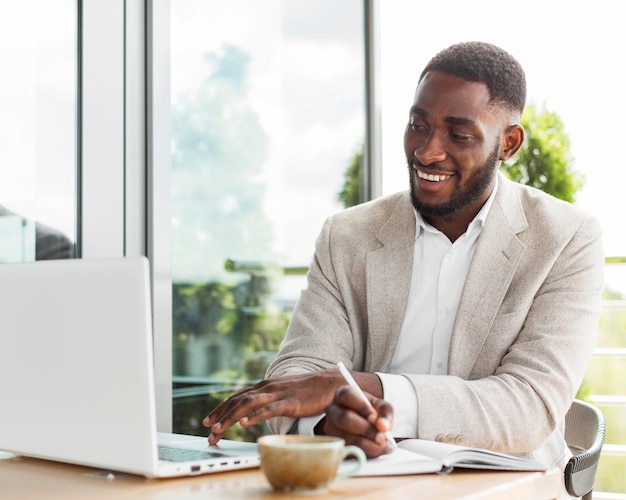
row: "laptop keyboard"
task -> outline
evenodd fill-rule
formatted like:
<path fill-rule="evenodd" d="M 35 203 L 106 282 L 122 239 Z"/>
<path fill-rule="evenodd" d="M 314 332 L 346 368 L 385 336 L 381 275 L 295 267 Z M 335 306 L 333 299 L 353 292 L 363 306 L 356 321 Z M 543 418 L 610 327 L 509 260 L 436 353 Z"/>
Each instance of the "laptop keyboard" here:
<path fill-rule="evenodd" d="M 159 459 L 168 461 L 179 462 L 199 460 L 229 456 L 221 453 L 197 450 L 184 449 L 160 445 L 158 447 Z"/>

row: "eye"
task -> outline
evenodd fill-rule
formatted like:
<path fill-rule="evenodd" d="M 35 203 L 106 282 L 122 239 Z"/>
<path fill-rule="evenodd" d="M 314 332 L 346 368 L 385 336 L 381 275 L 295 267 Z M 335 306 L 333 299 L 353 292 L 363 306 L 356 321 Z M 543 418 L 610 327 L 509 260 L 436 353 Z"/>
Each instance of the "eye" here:
<path fill-rule="evenodd" d="M 426 130 L 426 126 L 414 117 L 411 117 L 407 126 L 408 129 L 415 132 L 422 131 Z"/>
<path fill-rule="evenodd" d="M 469 134 L 465 133 L 457 132 L 451 132 L 450 135 L 451 139 L 456 142 L 461 143 L 465 143 L 469 142 L 473 140 L 473 136 Z"/>

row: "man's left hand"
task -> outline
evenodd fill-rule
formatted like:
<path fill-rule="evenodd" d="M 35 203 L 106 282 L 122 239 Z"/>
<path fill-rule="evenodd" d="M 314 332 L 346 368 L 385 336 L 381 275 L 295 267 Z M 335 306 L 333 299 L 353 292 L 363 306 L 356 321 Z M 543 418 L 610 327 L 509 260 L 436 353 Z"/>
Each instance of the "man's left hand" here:
<path fill-rule="evenodd" d="M 368 393 L 364 393 L 371 404 L 367 404 L 355 390 L 347 386 L 338 388 L 332 401 L 325 409 L 326 416 L 323 425 L 323 433 L 343 438 L 347 444 L 355 445 L 361 448 L 370 459 L 393 451 L 394 446 L 388 442 L 385 433 L 391 429 L 393 418 L 393 408 L 389 403 Z"/>

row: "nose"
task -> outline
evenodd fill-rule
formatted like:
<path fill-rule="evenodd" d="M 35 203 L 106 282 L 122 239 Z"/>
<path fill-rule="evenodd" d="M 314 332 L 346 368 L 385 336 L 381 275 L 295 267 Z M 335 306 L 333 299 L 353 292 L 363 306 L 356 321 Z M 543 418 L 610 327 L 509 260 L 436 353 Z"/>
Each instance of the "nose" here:
<path fill-rule="evenodd" d="M 436 134 L 430 134 L 424 141 L 417 145 L 413 153 L 416 159 L 423 165 L 427 165 L 443 161 L 447 158 L 447 154 L 440 141 L 436 136 Z"/>

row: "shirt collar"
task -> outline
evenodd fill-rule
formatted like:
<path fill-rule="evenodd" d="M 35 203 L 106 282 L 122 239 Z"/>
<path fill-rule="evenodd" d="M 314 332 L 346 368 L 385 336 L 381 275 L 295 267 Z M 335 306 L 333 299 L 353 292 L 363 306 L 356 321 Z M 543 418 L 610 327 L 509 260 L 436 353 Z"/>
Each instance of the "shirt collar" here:
<path fill-rule="evenodd" d="M 465 234 L 468 234 L 476 230 L 482 230 L 484 223 L 493 203 L 499 185 L 498 175 L 495 176 L 496 181 L 492 190 L 487 200 L 473 220 L 469 224 Z M 419 212 L 414 209 L 416 220 L 416 226 L 415 239 L 417 239 L 426 231 L 438 233 L 439 231 L 424 220 Z"/>

